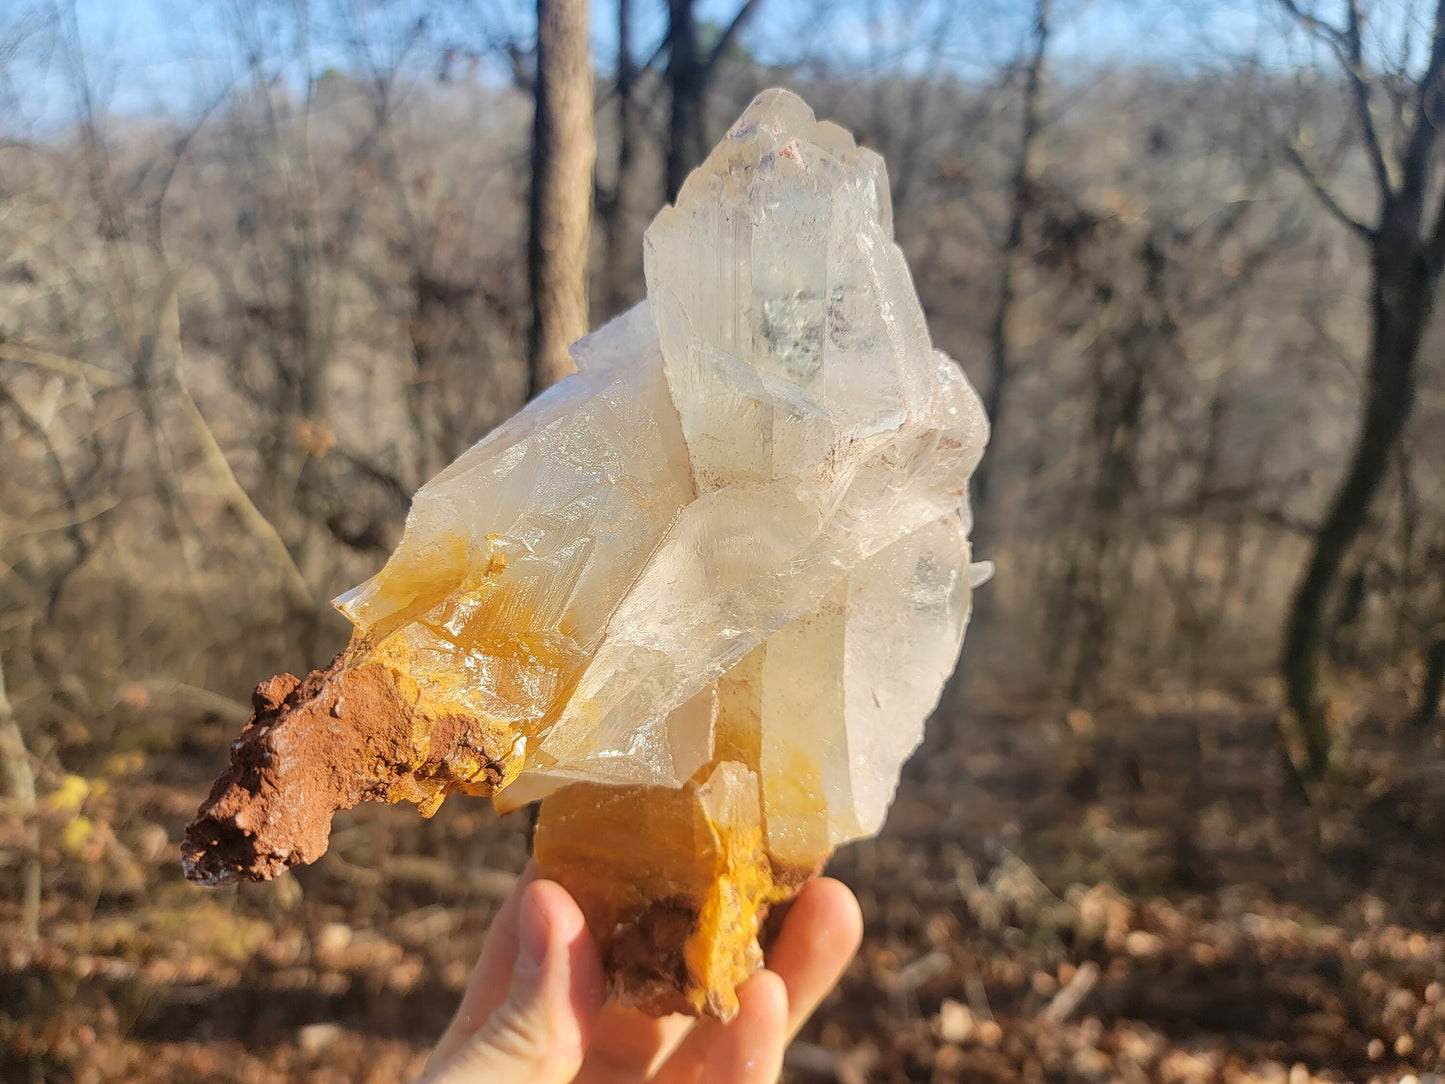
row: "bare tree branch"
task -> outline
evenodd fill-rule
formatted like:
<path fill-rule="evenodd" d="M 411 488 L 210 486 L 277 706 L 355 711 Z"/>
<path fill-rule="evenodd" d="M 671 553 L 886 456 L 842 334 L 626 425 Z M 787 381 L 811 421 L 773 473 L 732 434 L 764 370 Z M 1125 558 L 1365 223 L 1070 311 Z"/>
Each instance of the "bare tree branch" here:
<path fill-rule="evenodd" d="M 16 538 L 70 529 L 98 518 L 119 505 L 119 499 L 111 494 L 94 497 L 58 512 L 31 514 L 13 523 L 6 517 L 0 514 L 0 536 L 7 538 Z"/>
<path fill-rule="evenodd" d="M 0 339 L 0 360 L 10 361 L 82 380 L 100 388 L 110 389 L 122 386 L 124 382 L 119 376 L 101 367 L 21 342 Z"/>
<path fill-rule="evenodd" d="M 59 492 L 69 519 L 64 529 L 75 550 L 71 559 L 59 572 L 49 590 L 48 609 L 52 618 L 64 587 L 70 576 L 82 566 L 93 551 L 92 540 L 81 527 L 86 518 L 79 513 L 79 500 L 58 453 L 49 431 L 4 384 L 0 384 L 0 403 L 8 403 L 16 413 L 22 426 L 40 445 L 56 488 Z"/>
<path fill-rule="evenodd" d="M 1393 191 L 1388 166 L 1370 106 L 1370 87 L 1363 59 L 1360 12 L 1356 0 L 1349 0 L 1346 26 L 1342 28 L 1326 21 L 1304 9 L 1294 0 L 1277 0 L 1279 6 L 1305 30 L 1329 46 L 1334 53 L 1346 77 L 1359 126 L 1374 177 L 1383 196 Z"/>
<path fill-rule="evenodd" d="M 1373 229 L 1351 215 L 1341 206 L 1316 172 L 1305 160 L 1296 145 L 1285 139 L 1281 144 L 1285 155 L 1294 171 L 1304 182 L 1321 205 L 1335 218 L 1359 237 L 1368 240 L 1374 236 Z"/>
<path fill-rule="evenodd" d="M 393 472 L 364 453 L 352 448 L 338 444 L 334 450 L 335 454 L 360 473 L 378 483 L 398 502 L 403 509 L 409 507 L 414 488 Z"/>
<path fill-rule="evenodd" d="M 759 5 L 759 0 L 746 0 L 728 25 L 710 53 L 701 66 L 704 78 L 710 76 L 720 61 L 727 53 L 743 26 Z"/>
<path fill-rule="evenodd" d="M 1309 32 L 1337 48 L 1343 47 L 1346 37 L 1346 31 L 1301 8 L 1294 0 L 1277 0 L 1281 8 Z"/>
<path fill-rule="evenodd" d="M 145 679 L 138 683 L 151 697 L 181 705 L 188 711 L 193 710 L 210 714 L 221 721 L 233 726 L 244 724 L 253 715 L 253 709 L 250 705 L 233 699 L 206 688 L 179 681 L 160 679 Z"/>
<path fill-rule="evenodd" d="M 1024 241 L 1025 220 L 1030 208 L 1037 146 L 1043 123 L 1044 72 L 1051 33 L 1051 0 L 1036 0 L 1024 74 L 1021 131 L 1010 182 L 1010 216 L 999 260 L 999 292 L 990 329 L 990 381 L 985 396 L 985 408 L 991 424 L 995 449 L 1001 444 L 1008 387 L 1014 375 L 1009 323 L 1015 302 L 1018 257 Z M 985 461 L 974 475 L 973 490 L 980 509 L 989 508 L 992 467 Z M 991 539 L 986 531 L 975 531 L 975 544 L 984 553 Z"/>
<path fill-rule="evenodd" d="M 200 447 L 204 463 L 227 504 L 253 538 L 259 543 L 279 573 L 288 598 L 297 611 L 308 611 L 316 607 L 313 593 L 276 529 L 257 507 L 234 474 L 213 432 L 185 386 L 181 370 L 181 348 L 176 290 L 173 283 L 168 289 L 159 311 L 155 350 L 170 388 Z"/>
<path fill-rule="evenodd" d="M 1407 198 L 1423 199 L 1428 186 L 1430 168 L 1440 129 L 1439 114 L 1445 106 L 1445 0 L 1437 0 L 1434 19 L 1430 58 L 1418 89 L 1414 122 L 1403 158 L 1403 191 Z M 1425 253 L 1431 267 L 1438 271 L 1445 263 L 1445 193 L 1442 192 Z"/>
<path fill-rule="evenodd" d="M 1370 86 L 1364 62 L 1360 11 L 1357 0 L 1349 0 L 1347 29 L 1343 45 L 1342 62 L 1351 90 L 1357 118 L 1376 182 L 1383 197 L 1393 190 L 1390 173 L 1370 104 Z"/>

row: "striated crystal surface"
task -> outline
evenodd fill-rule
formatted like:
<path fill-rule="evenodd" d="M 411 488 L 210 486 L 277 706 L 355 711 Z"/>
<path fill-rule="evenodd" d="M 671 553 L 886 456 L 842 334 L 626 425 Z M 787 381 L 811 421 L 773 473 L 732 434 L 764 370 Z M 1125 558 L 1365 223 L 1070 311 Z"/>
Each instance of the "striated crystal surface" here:
<path fill-rule="evenodd" d="M 642 772 L 662 759 L 634 755 L 654 744 L 669 713 L 761 645 L 760 678 L 725 698 L 761 726 L 761 775 L 770 846 L 800 861 L 844 840 L 877 831 L 901 765 L 921 735 L 921 725 L 955 659 L 969 604 L 967 481 L 987 436 L 978 400 L 954 363 L 933 349 L 902 253 L 894 243 L 883 162 L 832 123 L 817 123 L 798 97 L 776 90 L 759 98 L 646 233 L 646 281 L 670 397 L 679 417 L 696 492 L 611 618 L 607 634 L 540 750 L 577 777 L 677 785 L 683 777 Z M 819 807 L 805 828 L 795 799 L 792 814 L 772 810 L 773 796 L 809 790 Z"/>
<path fill-rule="evenodd" d="M 579 368 L 417 492 L 402 543 L 378 575 L 336 601 L 357 628 L 350 649 L 322 678 L 284 685 L 266 700 L 264 748 L 241 767 L 269 773 L 303 718 L 318 749 L 362 675 L 400 705 L 404 720 L 379 753 L 367 746 L 368 782 L 330 809 L 370 797 L 415 800 L 428 812 L 451 790 L 491 794 L 504 810 L 542 797 L 536 852 L 544 873 L 563 882 L 582 903 L 619 997 L 652 1010 L 732 1015 L 736 986 L 762 961 L 757 936 L 768 906 L 790 896 L 838 844 L 877 832 L 958 651 L 980 567 L 969 564 L 967 484 L 988 436 L 981 404 L 954 362 L 933 348 L 903 254 L 894 242 L 884 162 L 786 91 L 761 94 L 645 233 L 647 300 L 572 347 Z M 247 795 L 265 790 L 243 772 L 211 799 L 228 812 L 188 837 L 188 869 L 225 867 L 205 854 L 275 818 L 246 809 Z M 316 856 L 313 838 L 299 856 L 272 843 L 265 870 Z"/>

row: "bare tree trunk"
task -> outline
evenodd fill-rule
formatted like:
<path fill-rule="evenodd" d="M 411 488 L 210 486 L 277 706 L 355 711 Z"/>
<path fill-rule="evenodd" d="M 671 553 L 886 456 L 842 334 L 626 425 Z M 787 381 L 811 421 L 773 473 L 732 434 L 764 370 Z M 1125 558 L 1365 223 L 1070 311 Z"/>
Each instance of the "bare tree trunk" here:
<path fill-rule="evenodd" d="M 1346 23 L 1337 27 L 1301 10 L 1292 0 L 1278 0 L 1288 14 L 1336 51 L 1355 105 L 1356 120 L 1379 200 L 1378 223 L 1369 225 L 1352 217 L 1310 169 L 1297 147 L 1286 145 L 1292 163 L 1328 212 L 1367 243 L 1370 255 L 1370 338 L 1363 417 L 1349 467 L 1317 533 L 1314 551 L 1298 584 L 1287 621 L 1281 668 L 1287 687 L 1287 700 L 1306 747 L 1305 777 L 1320 778 L 1329 770 L 1331 739 L 1320 700 L 1321 660 L 1332 631 L 1325 616 L 1344 562 L 1359 536 L 1414 406 L 1420 344 L 1430 317 L 1445 256 L 1445 202 L 1439 195 L 1436 162 L 1442 112 L 1445 108 L 1445 0 L 1435 0 L 1430 52 L 1426 68 L 1415 85 L 1413 117 L 1392 146 L 1399 153 L 1393 169 L 1371 105 L 1371 82 L 1363 45 L 1362 17 L 1358 4 L 1346 4 Z M 1436 204 L 1427 216 L 1427 196 Z"/>
<path fill-rule="evenodd" d="M 3 665 L 0 661 L 0 764 L 4 770 L 7 790 L 13 803 L 15 812 L 23 823 L 26 853 L 22 867 L 22 936 L 31 944 L 38 938 L 42 888 L 38 822 L 36 818 L 35 780 L 27 750 L 7 695 Z"/>
<path fill-rule="evenodd" d="M 1110 603 L 1109 587 L 1119 587 L 1120 573 L 1132 563 L 1118 559 L 1123 532 L 1121 521 L 1128 494 L 1137 476 L 1137 460 L 1147 388 L 1146 381 L 1149 358 L 1147 337 L 1142 349 L 1126 345 L 1123 371 L 1109 376 L 1101 371 L 1096 381 L 1094 434 L 1100 458 L 1098 475 L 1093 484 L 1087 523 L 1079 543 L 1082 588 L 1072 600 L 1081 620 L 1077 654 L 1068 697 L 1075 703 L 1089 703 L 1096 700 L 1115 640 L 1117 614 Z"/>
<path fill-rule="evenodd" d="M 1426 655 L 1426 675 L 1423 683 L 1420 703 L 1415 716 L 1415 724 L 1421 727 L 1428 726 L 1437 716 L 1441 709 L 1442 698 L 1445 694 L 1445 634 L 1434 641 Z"/>
<path fill-rule="evenodd" d="M 44 423 L 32 413 L 0 382 L 0 404 L 7 403 L 15 410 L 21 425 L 43 449 L 47 466 L 65 507 L 68 520 L 64 529 L 75 551 L 70 561 L 61 566 L 49 587 L 46 608 L 47 619 L 53 619 L 58 609 L 64 589 L 70 577 L 82 567 L 95 548 L 90 532 L 86 530 L 75 490 L 68 477 L 53 440 Z"/>
<path fill-rule="evenodd" d="M 695 0 L 669 0 L 669 52 L 666 75 L 671 95 L 667 151 L 665 165 L 666 202 L 674 202 L 686 177 L 699 159 L 702 139 L 704 80 L 697 42 L 697 29 L 693 8 Z"/>
<path fill-rule="evenodd" d="M 1022 106 L 1022 128 L 1011 180 L 1010 216 L 999 262 L 999 293 L 990 332 L 991 352 L 990 379 L 984 405 L 991 424 L 992 454 L 983 460 L 973 478 L 974 497 L 981 513 L 988 511 L 993 464 L 999 461 L 1008 389 L 1012 375 L 1009 336 L 1009 325 L 1014 302 L 1018 260 L 1023 241 L 1023 231 L 1030 202 L 1037 142 L 1042 125 L 1042 86 L 1050 27 L 1050 0 L 1037 0 L 1034 13 L 1032 43 L 1026 66 Z M 981 552 L 988 542 L 990 516 L 979 515 Z"/>
<path fill-rule="evenodd" d="M 631 20 L 632 0 L 618 0 L 617 15 L 618 40 L 615 85 L 618 100 L 617 141 L 613 187 L 600 210 L 605 238 L 603 277 L 607 315 L 619 312 L 628 303 L 627 199 L 634 181 L 633 175 L 636 110 L 633 98 L 637 74 L 631 52 Z"/>
<path fill-rule="evenodd" d="M 224 452 L 185 383 L 175 276 L 168 275 L 160 290 L 153 331 L 144 361 L 150 383 L 144 394 L 154 399 L 154 425 L 178 422 L 196 450 L 216 492 L 247 533 L 256 542 L 278 578 L 290 618 L 294 622 L 309 660 L 315 662 L 323 650 L 328 621 L 333 620 L 331 607 L 311 590 L 291 551 L 270 519 L 262 512 L 236 476 Z M 164 427 L 156 435 L 156 439 L 169 443 L 170 436 Z"/>
<path fill-rule="evenodd" d="M 668 0 L 669 24 L 667 41 L 668 59 L 665 76 L 671 95 L 668 142 L 665 165 L 666 202 L 673 202 L 688 174 L 702 159 L 707 149 L 705 125 L 705 97 L 716 69 L 760 0 L 745 0 L 710 52 L 703 54 L 699 47 L 695 0 Z"/>
<path fill-rule="evenodd" d="M 986 455 L 973 475 L 972 492 L 974 511 L 971 546 L 975 556 L 988 557 L 999 529 L 995 517 L 989 514 L 989 479 L 1001 445 L 1000 426 L 1009 371 L 1008 326 L 1014 298 L 1015 264 L 1023 239 L 1024 220 L 1033 170 L 1033 159 L 1042 117 L 1042 81 L 1049 27 L 1049 0 L 1036 0 L 1032 47 L 1026 69 L 1021 139 L 1013 172 L 1011 213 L 1000 261 L 1000 290 L 991 330 L 992 353 L 991 378 L 985 405 L 991 428 L 991 453 Z M 944 688 L 935 717 L 946 721 L 949 732 L 936 723 L 929 723 L 929 740 L 935 749 L 952 738 L 953 719 L 961 715 L 967 676 L 962 655 Z M 971 626 L 976 630 L 989 628 L 995 620 L 997 589 L 974 593 Z"/>
<path fill-rule="evenodd" d="M 1320 664 L 1329 633 L 1325 615 L 1342 564 L 1365 523 L 1374 496 L 1384 478 L 1414 403 L 1418 349 L 1431 312 L 1437 277 L 1420 258 L 1415 224 L 1404 230 L 1391 230 L 1388 220 L 1372 246 L 1372 336 L 1369 356 L 1365 411 L 1350 467 L 1335 495 L 1317 535 L 1315 549 L 1295 593 L 1288 622 L 1282 670 L 1287 684 L 1288 702 L 1304 738 L 1307 777 L 1319 779 L 1328 771 L 1331 741 L 1319 696 Z"/>
<path fill-rule="evenodd" d="M 532 179 L 530 209 L 529 270 L 532 316 L 528 347 L 531 392 L 533 396 L 575 370 L 567 346 L 586 333 L 589 324 L 587 274 L 596 145 L 593 124 L 594 93 L 590 46 L 590 5 L 588 0 L 538 0 L 537 68 L 532 153 Z"/>

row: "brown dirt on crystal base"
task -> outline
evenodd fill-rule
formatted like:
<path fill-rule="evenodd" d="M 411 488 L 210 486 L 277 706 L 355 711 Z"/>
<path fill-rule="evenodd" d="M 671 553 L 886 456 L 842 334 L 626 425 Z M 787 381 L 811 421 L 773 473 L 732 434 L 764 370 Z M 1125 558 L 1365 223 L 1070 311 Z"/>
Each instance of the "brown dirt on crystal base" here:
<path fill-rule="evenodd" d="M 413 802 L 429 815 L 453 789 L 486 795 L 500 779 L 503 735 L 488 732 L 477 719 L 454 713 L 430 717 L 419 703 L 414 684 L 384 663 L 355 661 L 346 651 L 302 680 L 285 673 L 259 683 L 252 695 L 255 714 L 232 745 L 230 764 L 218 778 L 185 833 L 181 856 L 188 877 L 200 884 L 219 885 L 238 880 L 269 880 L 297 864 L 315 862 L 326 850 L 334 814 L 364 801 Z"/>
<path fill-rule="evenodd" d="M 579 784 L 564 788 L 542 801 L 534 842 L 539 874 L 559 881 L 577 900 L 598 943 L 613 997 L 653 1015 L 680 1013 L 730 1019 L 738 1009 L 736 989 L 763 961 L 759 937 L 770 908 L 795 895 L 803 880 L 787 885 L 774 882 L 755 809 L 750 824 L 717 824 L 709 817 L 696 779 L 680 789 Z"/>
<path fill-rule="evenodd" d="M 908 1082 L 1381 1082 L 1445 1071 L 1445 865 L 1440 861 L 1445 750 L 1384 727 L 1398 705 L 1359 709 L 1351 756 L 1358 769 L 1312 807 L 1299 804 L 1279 778 L 1276 717 L 1260 698 L 1219 695 L 1135 704 L 1072 718 L 1063 706 L 1013 701 L 970 712 L 945 743 L 911 765 L 881 838 L 840 852 L 829 870 L 856 888 L 868 923 L 862 953 L 790 1055 L 790 1082 Z M 80 842 L 58 810 L 46 813 L 43 934 L 33 954 L 19 951 L 17 878 L 0 868 L 0 1080 L 389 1083 L 416 1073 L 451 1013 L 502 895 L 526 860 L 526 817 L 495 818 L 488 802 L 452 799 L 429 821 L 408 810 L 367 803 L 339 816 L 327 855 L 272 882 L 203 890 L 183 882 L 174 846 L 235 731 L 186 722 L 178 742 L 142 755 L 73 743 L 61 751 L 67 768 L 111 784 L 80 807 L 91 834 Z M 1059 989 L 1092 962 L 1100 976 L 1080 1005 L 1060 1024 L 1045 1014 Z M 1 820 L 0 851 L 22 843 Z"/>

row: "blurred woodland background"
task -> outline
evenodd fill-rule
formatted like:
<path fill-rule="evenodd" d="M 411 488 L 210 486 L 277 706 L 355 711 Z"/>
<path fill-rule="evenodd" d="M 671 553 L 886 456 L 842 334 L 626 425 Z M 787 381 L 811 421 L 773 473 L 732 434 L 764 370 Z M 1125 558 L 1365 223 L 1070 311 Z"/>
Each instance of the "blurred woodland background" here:
<path fill-rule="evenodd" d="M 951 684 L 882 837 L 839 854 L 834 869 L 860 893 L 869 933 L 858 962 L 789 1056 L 795 1081 L 1441 1081 L 1445 1068 L 1445 329 L 1431 316 L 1445 259 L 1445 2 L 1341 0 L 595 0 L 121 0 L 10 0 L 0 7 L 0 1080 L 395 1080 L 415 1072 L 453 1007 L 488 920 L 526 858 L 526 828 L 460 797 L 427 822 L 407 806 L 343 814 L 325 859 L 269 885 L 204 891 L 183 883 L 176 845 L 264 676 L 326 662 L 348 631 L 326 601 L 376 569 L 399 537 L 412 490 L 565 369 L 565 344 L 642 297 L 641 231 L 755 92 L 785 84 L 885 157 L 898 227 L 937 345 L 959 360 L 987 402 L 995 435 L 975 488 L 975 554 L 997 562 Z"/>

